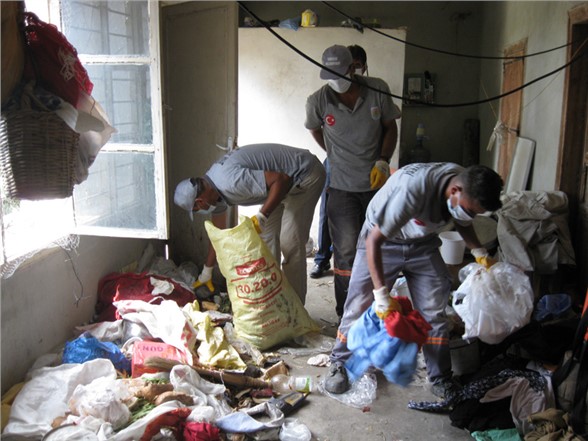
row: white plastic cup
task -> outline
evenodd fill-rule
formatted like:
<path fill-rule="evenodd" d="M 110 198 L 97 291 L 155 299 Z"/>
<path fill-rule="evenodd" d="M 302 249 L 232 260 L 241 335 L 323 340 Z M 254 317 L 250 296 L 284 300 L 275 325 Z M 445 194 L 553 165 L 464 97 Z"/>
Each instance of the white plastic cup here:
<path fill-rule="evenodd" d="M 451 265 L 462 264 L 465 250 L 465 242 L 459 233 L 455 231 L 446 231 L 440 233 L 439 236 L 442 242 L 440 249 L 441 255 L 445 263 Z"/>

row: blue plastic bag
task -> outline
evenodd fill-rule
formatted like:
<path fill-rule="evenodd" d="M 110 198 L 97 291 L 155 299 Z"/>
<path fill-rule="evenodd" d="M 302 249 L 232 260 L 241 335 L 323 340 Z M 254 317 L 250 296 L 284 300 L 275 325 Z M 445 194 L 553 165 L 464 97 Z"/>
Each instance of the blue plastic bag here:
<path fill-rule="evenodd" d="M 110 360 L 117 370 L 131 373 L 131 361 L 125 357 L 116 344 L 109 342 L 102 342 L 97 339 L 88 333 L 84 333 L 76 339 L 66 342 L 62 359 L 63 363 L 82 363 L 99 358 L 105 358 Z"/>
<path fill-rule="evenodd" d="M 569 309 L 572 305 L 571 298 L 568 294 L 548 294 L 541 297 L 536 306 L 532 317 L 537 321 L 542 321 L 548 318 L 557 318 Z"/>
<path fill-rule="evenodd" d="M 359 378 L 372 366 L 382 370 L 387 380 L 402 386 L 407 386 L 411 381 L 416 370 L 417 358 L 419 347 L 416 343 L 410 343 L 389 335 L 383 321 L 376 315 L 372 304 L 350 328 L 347 338 L 347 348 L 353 352 L 345 364 L 351 381 L 355 381 Z"/>

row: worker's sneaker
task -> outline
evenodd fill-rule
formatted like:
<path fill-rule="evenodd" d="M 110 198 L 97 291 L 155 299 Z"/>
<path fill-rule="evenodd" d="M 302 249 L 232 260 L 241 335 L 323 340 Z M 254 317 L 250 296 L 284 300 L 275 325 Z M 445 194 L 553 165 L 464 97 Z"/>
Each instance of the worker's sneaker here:
<path fill-rule="evenodd" d="M 452 401 L 457 395 L 459 391 L 462 387 L 455 379 L 451 377 L 452 378 L 442 378 L 437 380 L 432 384 L 431 388 L 431 392 L 436 396 L 447 401 Z"/>
<path fill-rule="evenodd" d="M 324 386 L 327 391 L 331 393 L 337 394 L 341 394 L 347 391 L 350 387 L 346 369 L 342 362 L 333 362 L 330 367 L 324 382 Z"/>
<path fill-rule="evenodd" d="M 329 270 L 332 267 L 328 261 L 327 263 L 323 265 L 317 264 L 315 263 L 312 268 L 309 274 L 310 278 L 319 278 L 323 276 L 325 272 Z"/>

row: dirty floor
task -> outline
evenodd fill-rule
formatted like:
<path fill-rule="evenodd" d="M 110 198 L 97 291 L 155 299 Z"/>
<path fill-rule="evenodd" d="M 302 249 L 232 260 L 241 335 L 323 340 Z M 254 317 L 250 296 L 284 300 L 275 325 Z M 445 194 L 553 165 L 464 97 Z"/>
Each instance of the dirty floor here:
<path fill-rule="evenodd" d="M 312 393 L 307 397 L 305 405 L 290 416 L 304 423 L 312 431 L 312 441 L 407 441 L 446 440 L 457 441 L 474 439 L 466 431 L 453 427 L 447 414 L 438 414 L 407 409 L 408 400 L 431 401 L 436 399 L 428 390 L 424 370 L 420 368 L 411 386 L 403 388 L 387 382 L 383 376 L 377 375 L 376 399 L 364 409 L 349 406 L 318 392 Z M 320 279 L 308 279 L 308 290 L 306 307 L 313 319 L 321 326 L 323 334 L 335 337 L 337 317 L 335 311 L 332 270 Z M 319 380 L 326 372 L 328 368 L 307 365 L 308 355 L 301 356 L 288 354 L 283 357 L 290 367 L 292 375 L 303 374 L 311 375 Z M 308 269 L 312 266 L 312 259 L 307 259 Z"/>

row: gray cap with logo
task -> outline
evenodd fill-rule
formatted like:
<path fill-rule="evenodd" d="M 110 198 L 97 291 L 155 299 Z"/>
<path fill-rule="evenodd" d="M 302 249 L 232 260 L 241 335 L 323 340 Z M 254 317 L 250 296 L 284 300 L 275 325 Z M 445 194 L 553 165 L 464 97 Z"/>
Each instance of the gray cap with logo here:
<path fill-rule="evenodd" d="M 353 61 L 352 55 L 350 51 L 346 46 L 338 45 L 334 45 L 324 50 L 322 57 L 322 64 L 328 68 L 342 75 L 345 75 Z M 320 78 L 324 80 L 335 79 L 339 79 L 340 77 L 324 69 L 321 69 L 320 74 Z"/>

